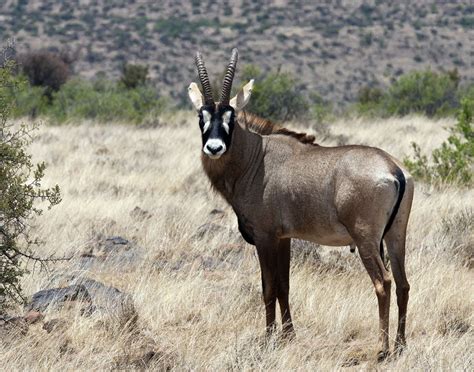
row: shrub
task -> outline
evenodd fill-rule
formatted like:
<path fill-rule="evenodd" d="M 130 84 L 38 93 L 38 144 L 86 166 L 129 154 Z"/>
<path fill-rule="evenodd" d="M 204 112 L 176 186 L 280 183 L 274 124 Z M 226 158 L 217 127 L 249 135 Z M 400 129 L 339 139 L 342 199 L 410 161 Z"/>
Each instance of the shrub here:
<path fill-rule="evenodd" d="M 473 175 L 474 153 L 474 100 L 463 99 L 461 108 L 458 113 L 458 120 L 456 125 L 450 130 L 451 134 L 445 142 L 438 148 L 433 151 L 430 161 L 426 155 L 422 155 L 420 146 L 413 142 L 414 158 L 405 158 L 404 162 L 407 167 L 414 176 L 425 180 L 429 182 L 441 182 L 456 183 L 469 186 L 473 184 L 474 179 Z"/>
<path fill-rule="evenodd" d="M 384 111 L 389 115 L 406 115 L 412 113 L 422 113 L 428 116 L 442 116 L 452 114 L 454 110 L 458 107 L 457 92 L 459 77 L 455 72 L 438 74 L 430 70 L 425 71 L 417 71 L 401 76 L 389 89 L 383 100 Z"/>
<path fill-rule="evenodd" d="M 44 87 L 45 96 L 51 97 L 52 93 L 59 90 L 62 85 L 66 82 L 69 77 L 70 72 L 69 65 L 58 55 L 45 51 L 36 51 L 20 56 L 19 60 L 22 72 L 26 75 L 31 85 L 36 86 Z"/>
<path fill-rule="evenodd" d="M 121 121 L 137 123 L 142 121 L 147 115 L 157 115 L 162 111 L 166 104 L 165 100 L 159 98 L 157 94 L 151 87 L 145 86 L 140 86 L 134 89 L 125 89 L 112 82 L 104 80 L 99 80 L 95 82 L 86 81 L 79 79 L 71 79 L 61 89 L 53 95 L 53 102 L 47 113 L 53 120 L 59 123 L 72 119 L 95 119 L 102 122 L 113 121 Z"/>
<path fill-rule="evenodd" d="M 368 86 L 361 89 L 358 95 L 356 107 L 357 113 L 365 115 L 392 116 L 402 116 L 413 113 L 424 114 L 431 117 L 436 116 L 444 116 L 453 114 L 459 106 L 460 96 L 460 92 L 458 87 L 460 79 L 457 69 L 443 73 L 436 73 L 430 70 L 422 71 L 416 71 L 400 76 L 385 92 L 378 88 Z"/>
<path fill-rule="evenodd" d="M 128 89 L 132 89 L 145 85 L 147 81 L 148 71 L 148 66 L 138 65 L 140 64 L 127 64 L 129 63 L 123 65 L 122 70 L 122 75 L 119 81 Z"/>
<path fill-rule="evenodd" d="M 26 149 L 30 141 L 31 128 L 15 126 L 7 122 L 14 106 L 13 96 L 10 91 L 18 85 L 18 79 L 12 75 L 11 71 L 13 67 L 12 63 L 8 63 L 0 68 L 0 208 L 0 310 L 5 307 L 8 299 L 18 300 L 22 298 L 21 293 L 20 278 L 25 272 L 22 260 L 25 258 L 43 261 L 34 256 L 33 249 L 39 242 L 30 240 L 28 233 L 29 221 L 36 215 L 40 215 L 42 210 L 36 206 L 35 201 L 47 202 L 50 207 L 60 202 L 60 194 L 58 186 L 47 189 L 41 187 L 41 182 L 45 169 L 45 163 L 34 164 L 31 159 L 31 155 L 27 154 Z"/>
<path fill-rule="evenodd" d="M 369 115 L 374 114 L 379 112 L 380 104 L 384 97 L 384 93 L 380 88 L 376 87 L 369 86 L 365 86 L 359 90 L 357 97 L 357 110 L 360 114 Z"/>
<path fill-rule="evenodd" d="M 271 120 L 285 121 L 301 117 L 306 113 L 309 107 L 308 99 L 301 93 L 299 83 L 295 77 L 289 73 L 275 72 L 263 73 L 256 67 L 250 65 L 243 68 L 242 78 L 245 83 L 251 79 L 255 79 L 255 83 L 251 99 L 247 107 L 248 111 Z"/>
<path fill-rule="evenodd" d="M 310 110 L 311 116 L 317 124 L 321 124 L 326 122 L 332 118 L 333 110 L 332 104 L 324 99 L 319 95 L 313 92 L 310 96 Z"/>

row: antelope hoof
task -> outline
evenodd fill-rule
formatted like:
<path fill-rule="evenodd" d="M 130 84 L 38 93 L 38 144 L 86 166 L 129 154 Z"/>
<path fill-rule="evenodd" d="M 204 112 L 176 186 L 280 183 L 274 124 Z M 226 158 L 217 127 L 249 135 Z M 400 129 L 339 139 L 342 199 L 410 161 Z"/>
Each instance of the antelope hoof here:
<path fill-rule="evenodd" d="M 395 343 L 394 351 L 394 355 L 396 356 L 400 356 L 405 348 L 406 346 L 406 341 L 404 340 L 399 340 L 397 339 Z"/>
<path fill-rule="evenodd" d="M 277 330 L 276 325 L 277 324 L 273 324 L 271 325 L 266 327 L 266 330 L 265 335 L 267 339 L 269 339 L 274 336 Z"/>
<path fill-rule="evenodd" d="M 296 337 L 296 334 L 293 327 L 283 327 L 281 335 L 281 340 L 284 341 L 289 342 L 293 341 Z"/>
<path fill-rule="evenodd" d="M 382 350 L 378 352 L 377 356 L 377 360 L 379 363 L 382 362 L 387 359 L 387 358 L 390 354 L 389 350 Z"/>

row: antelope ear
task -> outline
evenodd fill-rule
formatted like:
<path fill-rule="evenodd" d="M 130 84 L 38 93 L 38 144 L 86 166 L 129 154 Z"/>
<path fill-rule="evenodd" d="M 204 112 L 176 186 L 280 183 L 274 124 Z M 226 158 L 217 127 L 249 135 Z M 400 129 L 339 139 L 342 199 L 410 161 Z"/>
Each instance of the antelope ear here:
<path fill-rule="evenodd" d="M 202 106 L 203 106 L 204 102 L 204 98 L 198 87 L 196 83 L 195 84 L 194 82 L 189 85 L 188 90 L 188 94 L 191 101 L 196 110 L 199 111 Z"/>
<path fill-rule="evenodd" d="M 254 79 L 252 79 L 243 87 L 235 97 L 231 99 L 229 104 L 233 107 L 235 111 L 239 111 L 245 107 L 249 101 L 251 94 L 253 89 Z"/>

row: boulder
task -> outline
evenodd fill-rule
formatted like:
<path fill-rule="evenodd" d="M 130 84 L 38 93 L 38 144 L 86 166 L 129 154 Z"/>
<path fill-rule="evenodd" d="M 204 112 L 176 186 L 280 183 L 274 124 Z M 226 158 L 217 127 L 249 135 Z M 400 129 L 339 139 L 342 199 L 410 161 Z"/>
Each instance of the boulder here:
<path fill-rule="evenodd" d="M 132 297 L 116 288 L 111 286 L 108 286 L 98 281 L 86 277 L 66 276 L 60 279 L 62 283 L 72 286 L 80 286 L 86 288 L 89 294 L 91 301 L 90 313 L 104 317 L 111 320 L 117 321 L 121 324 L 136 320 L 137 315 Z M 88 315 L 86 312 L 84 315 Z"/>
<path fill-rule="evenodd" d="M 88 307 L 91 305 L 91 298 L 88 291 L 84 285 L 72 285 L 62 288 L 54 288 L 42 290 L 34 294 L 30 302 L 24 307 L 27 312 L 35 311 L 38 312 L 44 312 L 51 309 L 60 309 L 66 304 L 72 302 L 79 302 Z"/>
<path fill-rule="evenodd" d="M 31 301 L 24 307 L 27 312 L 35 311 L 46 312 L 52 312 L 63 309 L 68 309 L 72 306 L 65 305 L 74 305 L 79 308 L 80 315 L 85 316 L 96 316 L 119 325 L 135 322 L 137 318 L 137 314 L 131 296 L 122 292 L 114 287 L 108 286 L 98 281 L 89 278 L 72 276 L 58 275 L 51 280 L 50 285 L 55 286 L 61 285 L 63 287 L 47 289 L 38 292 L 33 295 Z"/>

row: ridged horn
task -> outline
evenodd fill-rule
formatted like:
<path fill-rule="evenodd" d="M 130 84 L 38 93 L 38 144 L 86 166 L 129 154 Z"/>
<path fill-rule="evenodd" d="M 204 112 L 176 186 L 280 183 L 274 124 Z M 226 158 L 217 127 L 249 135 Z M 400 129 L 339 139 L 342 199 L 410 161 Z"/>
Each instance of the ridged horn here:
<path fill-rule="evenodd" d="M 238 59 L 238 51 L 235 47 L 232 51 L 232 55 L 224 78 L 222 86 L 220 104 L 224 105 L 228 105 L 229 103 L 231 90 L 235 71 Z"/>
<path fill-rule="evenodd" d="M 199 78 L 203 91 L 206 106 L 207 105 L 214 105 L 214 101 L 211 87 L 207 71 L 200 52 L 196 52 L 195 61 L 198 72 Z"/>

